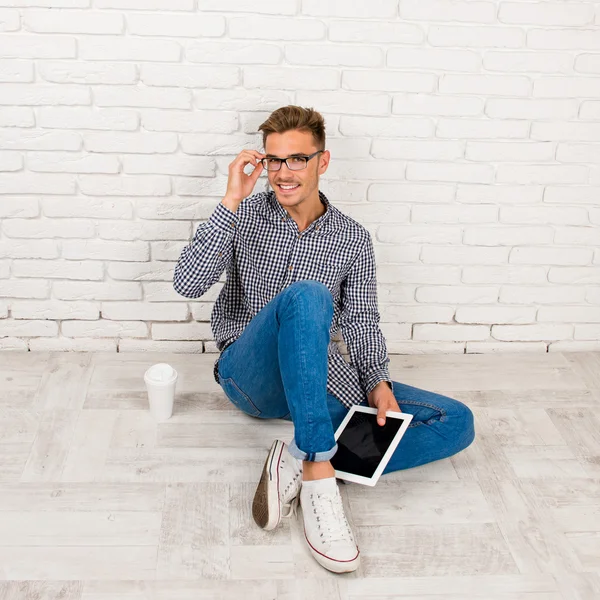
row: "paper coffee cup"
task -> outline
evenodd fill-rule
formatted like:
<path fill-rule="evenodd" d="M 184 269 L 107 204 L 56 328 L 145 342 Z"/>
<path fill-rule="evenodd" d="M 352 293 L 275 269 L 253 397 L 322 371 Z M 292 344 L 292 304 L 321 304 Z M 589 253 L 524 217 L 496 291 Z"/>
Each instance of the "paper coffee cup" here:
<path fill-rule="evenodd" d="M 169 419 L 172 415 L 174 402 L 176 382 L 178 377 L 178 372 L 169 365 L 165 363 L 158 363 L 149 368 L 145 373 L 144 378 L 148 395 L 150 413 L 158 421 L 164 421 Z"/>

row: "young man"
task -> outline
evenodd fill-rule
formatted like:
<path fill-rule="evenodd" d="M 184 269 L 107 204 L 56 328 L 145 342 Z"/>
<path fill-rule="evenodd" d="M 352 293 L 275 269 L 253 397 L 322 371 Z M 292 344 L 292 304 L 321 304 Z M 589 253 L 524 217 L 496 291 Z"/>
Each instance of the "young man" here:
<path fill-rule="evenodd" d="M 474 437 L 472 412 L 459 401 L 390 380 L 386 342 L 379 328 L 374 252 L 369 230 L 335 208 L 319 189 L 319 177 L 327 171 L 331 155 L 325 148 L 325 127 L 323 117 L 316 110 L 288 105 L 273 112 L 261 126 L 265 153 L 244 149 L 229 166 L 227 192 L 206 223 L 200 225 L 191 243 L 183 250 L 174 273 L 174 289 L 184 297 L 199 298 L 227 271 L 227 280 L 218 297 L 211 316 L 211 325 L 220 354 L 213 373 L 231 402 L 252 417 L 290 419 L 294 425 L 294 437 L 289 445 L 275 439 L 269 453 L 253 501 L 253 516 L 258 525 L 268 530 L 275 528 L 284 516 L 294 515 L 299 500 L 303 514 L 306 541 L 313 556 L 323 567 L 338 573 L 352 571 L 359 567 L 360 553 L 347 520 L 330 460 L 337 450 L 334 433 L 353 403 L 377 407 L 379 425 L 385 425 L 386 410 L 413 413 L 413 421 L 383 474 L 448 457 L 468 446 Z M 251 194 L 264 168 L 273 191 Z M 340 330 L 351 357 L 347 363 L 332 338 Z M 247 164 L 254 168 L 250 174 L 243 172 Z"/>

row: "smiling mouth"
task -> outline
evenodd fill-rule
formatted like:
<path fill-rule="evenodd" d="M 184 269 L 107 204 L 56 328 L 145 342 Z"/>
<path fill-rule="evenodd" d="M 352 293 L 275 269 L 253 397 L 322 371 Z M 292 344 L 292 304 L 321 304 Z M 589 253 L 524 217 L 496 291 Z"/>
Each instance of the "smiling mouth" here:
<path fill-rule="evenodd" d="M 299 187 L 299 184 L 277 184 L 280 189 L 284 191 L 290 191 L 294 190 Z"/>

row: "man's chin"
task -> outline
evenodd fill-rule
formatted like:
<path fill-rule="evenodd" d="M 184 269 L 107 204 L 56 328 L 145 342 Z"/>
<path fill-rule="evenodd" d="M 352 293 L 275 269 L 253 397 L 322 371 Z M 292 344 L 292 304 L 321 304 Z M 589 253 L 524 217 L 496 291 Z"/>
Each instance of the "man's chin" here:
<path fill-rule="evenodd" d="M 277 198 L 280 202 L 287 203 L 292 202 L 297 203 L 301 198 L 302 197 L 298 194 L 282 194 L 279 190 L 275 190 L 275 193 Z"/>

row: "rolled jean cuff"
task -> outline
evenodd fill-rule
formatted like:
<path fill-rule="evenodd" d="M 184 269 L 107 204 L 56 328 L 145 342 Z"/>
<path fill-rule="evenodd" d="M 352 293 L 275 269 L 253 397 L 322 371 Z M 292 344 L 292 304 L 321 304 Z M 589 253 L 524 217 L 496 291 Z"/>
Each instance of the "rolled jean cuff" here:
<path fill-rule="evenodd" d="M 290 454 L 299 460 L 315 462 L 321 462 L 330 460 L 334 456 L 338 449 L 338 446 L 337 442 L 332 449 L 325 451 L 308 453 L 301 450 L 297 447 L 294 437 L 288 446 L 288 450 Z"/>

